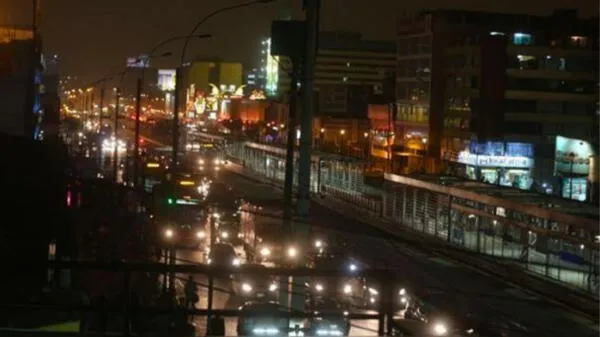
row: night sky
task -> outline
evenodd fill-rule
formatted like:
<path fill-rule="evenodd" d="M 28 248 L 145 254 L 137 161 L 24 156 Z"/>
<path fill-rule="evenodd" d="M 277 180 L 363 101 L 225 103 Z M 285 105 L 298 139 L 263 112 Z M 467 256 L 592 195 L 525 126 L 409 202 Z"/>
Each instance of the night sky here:
<path fill-rule="evenodd" d="M 124 67 L 126 57 L 137 55 L 146 51 L 158 42 L 173 36 L 188 34 L 190 29 L 206 14 L 221 7 L 248 1 L 244 0 L 41 0 L 41 23 L 40 28 L 46 53 L 60 54 L 62 72 L 77 75 L 87 80 L 93 80 Z M 394 40 L 395 19 L 400 11 L 433 8 L 450 8 L 480 10 L 490 10 L 544 14 L 551 12 L 552 8 L 577 8 L 586 18 L 598 13 L 597 0 L 458 0 L 454 1 L 432 0 L 323 0 L 321 30 L 349 30 L 360 31 L 366 38 Z M 274 3 L 264 4 L 223 14 L 206 23 L 200 32 L 214 34 L 213 39 L 194 42 L 188 52 L 190 58 L 196 55 L 218 57 L 232 61 L 240 61 L 247 65 L 253 65 L 257 62 L 260 37 L 269 35 L 270 21 L 287 17 L 302 18 L 301 0 L 279 0 Z M 0 24 L 31 24 L 31 0 L 0 0 Z M 175 66 L 182 44 L 176 42 L 166 47 L 164 51 L 173 51 L 173 57 L 154 62 L 154 66 L 164 67 Z"/>

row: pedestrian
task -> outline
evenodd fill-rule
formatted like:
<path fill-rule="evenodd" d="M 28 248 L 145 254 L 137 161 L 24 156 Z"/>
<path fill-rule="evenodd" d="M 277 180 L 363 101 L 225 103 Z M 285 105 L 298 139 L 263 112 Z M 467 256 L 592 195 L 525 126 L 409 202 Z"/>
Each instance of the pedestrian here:
<path fill-rule="evenodd" d="M 195 303 L 199 300 L 197 293 L 197 287 L 196 283 L 195 283 L 192 275 L 190 275 L 187 280 L 184 288 L 185 292 L 186 306 L 185 304 L 186 309 L 194 308 L 195 307 Z"/>

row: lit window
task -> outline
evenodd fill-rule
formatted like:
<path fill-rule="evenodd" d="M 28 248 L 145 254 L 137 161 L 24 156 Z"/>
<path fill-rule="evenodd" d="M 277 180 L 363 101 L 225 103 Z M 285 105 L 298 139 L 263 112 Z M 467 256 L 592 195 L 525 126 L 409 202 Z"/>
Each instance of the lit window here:
<path fill-rule="evenodd" d="M 587 46 L 587 37 L 577 36 L 572 36 L 570 37 L 571 45 L 577 48 L 586 48 Z"/>
<path fill-rule="evenodd" d="M 532 43 L 532 38 L 531 34 L 519 33 L 515 33 L 513 36 L 513 43 L 516 45 L 531 45 Z"/>

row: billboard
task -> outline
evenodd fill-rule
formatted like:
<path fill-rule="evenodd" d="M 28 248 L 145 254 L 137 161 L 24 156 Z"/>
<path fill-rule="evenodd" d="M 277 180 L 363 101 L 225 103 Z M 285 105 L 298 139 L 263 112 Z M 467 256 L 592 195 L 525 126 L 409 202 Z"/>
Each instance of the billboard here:
<path fill-rule="evenodd" d="M 594 154 L 592 146 L 587 141 L 559 136 L 557 136 L 555 146 L 555 175 L 589 175 L 590 171 L 590 162 L 593 155 Z"/>
<path fill-rule="evenodd" d="M 159 69 L 158 72 L 158 86 L 161 91 L 173 91 L 175 90 L 176 80 L 176 70 L 174 69 Z"/>
<path fill-rule="evenodd" d="M 128 57 L 126 61 L 126 64 L 127 68 L 149 68 L 150 64 L 150 57 L 147 55 L 141 55 L 137 57 Z"/>

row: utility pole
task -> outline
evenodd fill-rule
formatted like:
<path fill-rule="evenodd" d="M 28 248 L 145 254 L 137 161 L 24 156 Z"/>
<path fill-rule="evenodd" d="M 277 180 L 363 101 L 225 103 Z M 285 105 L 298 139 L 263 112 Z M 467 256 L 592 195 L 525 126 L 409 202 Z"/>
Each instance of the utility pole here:
<path fill-rule="evenodd" d="M 134 186 L 138 188 L 138 176 L 140 164 L 139 164 L 140 130 L 141 101 L 142 83 L 143 79 L 141 75 L 137 80 L 136 97 L 136 102 L 135 125 L 135 129 L 134 136 L 135 134 L 134 151 L 134 157 L 133 178 Z"/>
<path fill-rule="evenodd" d="M 98 131 L 99 133 L 102 127 L 103 119 L 103 117 L 104 99 L 105 93 L 105 87 L 104 82 L 100 90 L 99 112 L 99 118 L 98 116 L 99 126 Z"/>
<path fill-rule="evenodd" d="M 308 247 L 308 237 L 309 227 L 307 226 L 310 210 L 310 184 L 311 162 L 312 132 L 312 122 L 314 106 L 314 70 L 316 57 L 319 17 L 319 12 L 320 0 L 304 0 L 305 6 L 307 26 L 306 46 L 303 69 L 304 80 L 303 85 L 304 102 L 303 111 L 301 118 L 301 129 L 299 153 L 298 191 L 297 212 L 301 220 L 294 224 L 293 232 L 299 247 Z M 298 310 L 303 310 L 304 304 L 304 300 L 303 296 L 295 295 L 299 292 L 295 291 L 292 297 L 292 308 Z M 304 277 L 294 281 L 295 285 L 304 284 Z"/>
<path fill-rule="evenodd" d="M 175 81 L 174 100 L 173 123 L 172 134 L 173 138 L 172 143 L 172 162 L 171 166 L 173 172 L 177 168 L 179 144 L 179 110 L 181 90 L 180 90 L 182 82 L 181 69 L 182 65 L 180 65 L 176 68 Z"/>
<path fill-rule="evenodd" d="M 210 233 L 209 242 L 211 253 L 212 251 L 214 255 L 214 247 L 216 239 L 216 222 L 217 220 L 213 213 L 209 217 Z M 213 309 L 214 287 L 214 275 L 211 273 L 208 278 L 208 287 L 207 308 L 209 311 Z"/>
<path fill-rule="evenodd" d="M 291 233 L 290 228 L 291 224 L 290 221 L 292 216 L 293 198 L 294 158 L 295 129 L 297 120 L 298 94 L 298 90 L 297 86 L 298 82 L 298 70 L 301 57 L 294 57 L 292 61 L 291 86 L 289 95 L 289 113 L 287 135 L 287 148 L 285 166 L 284 193 L 284 213 L 283 211 L 284 227 L 287 233 Z"/>
<path fill-rule="evenodd" d="M 115 107 L 114 121 L 113 126 L 114 130 L 113 134 L 114 134 L 113 162 L 113 166 L 114 182 L 117 183 L 118 181 L 118 130 L 119 122 L 118 124 L 119 116 L 120 90 L 120 88 L 116 88 Z"/>

